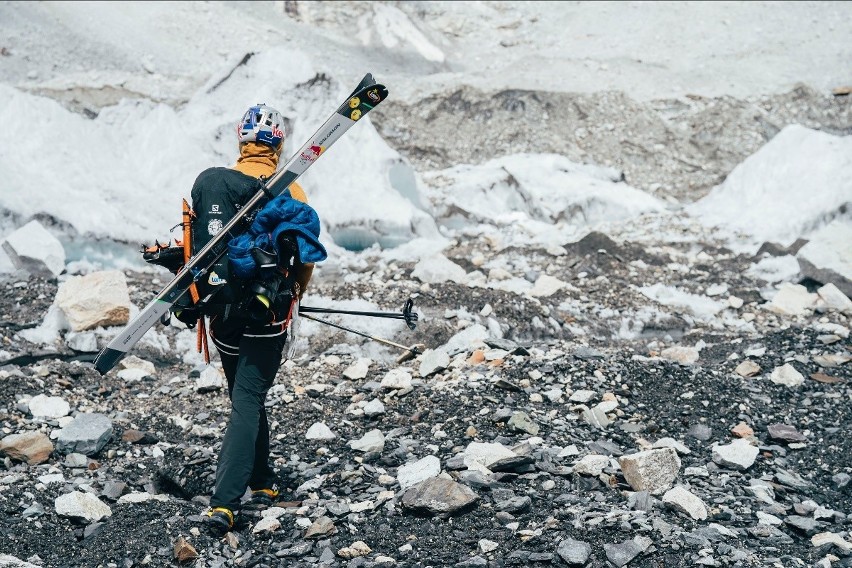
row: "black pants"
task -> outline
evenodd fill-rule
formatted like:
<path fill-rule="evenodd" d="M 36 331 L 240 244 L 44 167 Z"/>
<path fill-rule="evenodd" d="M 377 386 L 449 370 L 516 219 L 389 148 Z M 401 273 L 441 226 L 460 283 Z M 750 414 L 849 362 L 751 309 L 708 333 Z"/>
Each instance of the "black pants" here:
<path fill-rule="evenodd" d="M 269 326 L 257 330 L 249 328 L 232 318 L 224 321 L 217 317 L 210 321 L 210 334 L 213 342 L 219 352 L 228 384 L 228 391 L 232 407 L 231 415 L 219 456 L 214 492 L 210 503 L 211 507 L 225 507 L 235 511 L 240 508 L 240 500 L 248 487 L 253 490 L 271 488 L 278 480 L 269 463 L 269 427 L 264 403 L 280 365 L 287 336 L 281 326 Z"/>

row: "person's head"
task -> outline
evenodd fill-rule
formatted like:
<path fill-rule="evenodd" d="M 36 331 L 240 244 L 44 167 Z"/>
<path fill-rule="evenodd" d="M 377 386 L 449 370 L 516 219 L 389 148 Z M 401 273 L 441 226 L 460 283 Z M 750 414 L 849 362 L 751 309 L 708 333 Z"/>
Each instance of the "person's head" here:
<path fill-rule="evenodd" d="M 279 154 L 283 146 L 284 136 L 282 115 L 277 110 L 264 104 L 260 103 L 248 109 L 237 127 L 237 133 L 240 146 L 250 142 L 260 143 L 271 147 Z"/>

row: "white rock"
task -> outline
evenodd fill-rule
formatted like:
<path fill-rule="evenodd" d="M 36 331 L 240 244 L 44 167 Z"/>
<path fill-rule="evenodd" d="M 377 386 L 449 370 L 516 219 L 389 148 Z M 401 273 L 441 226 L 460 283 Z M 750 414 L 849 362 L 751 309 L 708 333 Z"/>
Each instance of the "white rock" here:
<path fill-rule="evenodd" d="M 499 547 L 499 543 L 486 539 L 480 539 L 478 543 L 479 548 L 482 553 L 486 554 L 495 550 Z"/>
<path fill-rule="evenodd" d="M 375 507 L 374 501 L 366 500 L 365 501 L 355 502 L 349 504 L 349 508 L 350 512 L 354 513 L 365 512 L 363 511 L 373 510 Z"/>
<path fill-rule="evenodd" d="M 708 515 L 706 506 L 702 500 L 682 486 L 676 486 L 664 494 L 662 499 L 663 503 L 677 510 L 685 513 L 695 520 L 705 520 Z"/>
<path fill-rule="evenodd" d="M 770 375 L 770 379 L 773 383 L 791 387 L 795 387 L 804 383 L 804 376 L 800 373 L 789 363 L 785 363 L 784 365 L 775 368 Z"/>
<path fill-rule="evenodd" d="M 121 496 L 117 501 L 118 504 L 133 503 L 143 503 L 151 501 L 168 502 L 168 496 L 160 494 L 156 495 L 145 492 L 132 492 Z"/>
<path fill-rule="evenodd" d="M 744 304 L 744 300 L 736 296 L 729 296 L 727 300 L 730 307 L 734 309 L 740 309 Z"/>
<path fill-rule="evenodd" d="M 76 351 L 89 353 L 99 351 L 97 336 L 92 332 L 68 332 L 65 337 L 65 342 L 68 347 Z"/>
<path fill-rule="evenodd" d="M 648 491 L 653 494 L 661 494 L 669 488 L 679 473 L 681 462 L 675 450 L 671 448 L 661 448 L 648 450 L 619 457 L 618 461 L 626 480 L 635 491 Z"/>
<path fill-rule="evenodd" d="M 151 362 L 134 355 L 123 358 L 117 365 L 122 369 L 138 369 L 144 371 L 149 376 L 156 377 L 156 370 L 155 365 Z"/>
<path fill-rule="evenodd" d="M 287 509 L 282 507 L 273 506 L 261 511 L 261 517 L 270 517 L 278 519 L 282 516 L 287 513 Z"/>
<path fill-rule="evenodd" d="M 833 544 L 839 549 L 845 552 L 849 552 L 852 551 L 852 543 L 851 543 L 843 538 L 839 534 L 828 532 L 823 532 L 812 536 L 811 540 L 813 547 L 819 547 L 828 544 Z"/>
<path fill-rule="evenodd" d="M 367 377 L 370 365 L 372 364 L 372 360 L 368 358 L 360 358 L 351 364 L 343 371 L 343 375 L 350 380 L 360 380 Z"/>
<path fill-rule="evenodd" d="M 592 454 L 584 457 L 572 466 L 574 473 L 583 475 L 596 476 L 600 475 L 604 471 L 602 470 L 610 465 L 610 458 L 606 456 Z"/>
<path fill-rule="evenodd" d="M 678 346 L 674 346 L 664 349 L 660 354 L 662 358 L 684 365 L 693 365 L 699 358 L 699 351 L 693 347 Z"/>
<path fill-rule="evenodd" d="M 149 374 L 144 370 L 139 368 L 130 368 L 128 369 L 122 369 L 117 372 L 117 377 L 128 384 L 132 384 L 138 382 Z M 221 388 L 220 384 L 217 388 Z"/>
<path fill-rule="evenodd" d="M 768 310 L 781 315 L 804 315 L 815 306 L 817 298 L 817 294 L 809 293 L 805 287 L 801 285 L 788 283 L 783 283 L 774 297 L 766 306 Z"/>
<path fill-rule="evenodd" d="M 712 297 L 721 295 L 728 291 L 728 285 L 724 283 L 719 283 L 710 285 L 705 291 L 705 295 Z"/>
<path fill-rule="evenodd" d="M 83 331 L 93 329 L 99 326 L 114 326 L 127 324 L 129 318 L 131 303 L 124 273 L 117 270 L 90 273 L 84 276 L 74 276 L 61 283 L 55 298 L 55 303 L 65 316 L 73 331 Z"/>
<path fill-rule="evenodd" d="M 424 258 L 417 263 L 412 271 L 411 276 L 418 279 L 422 282 L 432 284 L 436 284 L 448 282 L 462 283 L 466 276 L 465 270 L 460 266 L 447 259 L 444 255 L 439 253 L 430 257 Z"/>
<path fill-rule="evenodd" d="M 752 445 L 745 439 L 737 439 L 727 445 L 717 445 L 713 447 L 713 461 L 718 464 L 732 469 L 741 470 L 745 470 L 753 465 L 759 453 L 758 448 Z"/>
<path fill-rule="evenodd" d="M 783 520 L 775 516 L 761 511 L 757 511 L 756 516 L 758 520 L 758 524 L 761 524 L 774 526 L 778 526 L 783 524 Z"/>
<path fill-rule="evenodd" d="M 471 442 L 464 451 L 463 456 L 463 463 L 469 469 L 479 471 L 486 473 L 490 473 L 489 466 L 502 459 L 517 456 L 513 451 L 499 443 L 491 443 Z"/>
<path fill-rule="evenodd" d="M 743 377 L 751 377 L 756 375 L 761 372 L 761 367 L 752 360 L 748 359 L 743 361 L 735 368 L 735 372 L 739 375 Z"/>
<path fill-rule="evenodd" d="M 68 415 L 70 411 L 70 404 L 60 397 L 47 396 L 42 393 L 33 397 L 29 402 L 29 410 L 34 418 L 49 419 L 56 419 Z"/>
<path fill-rule="evenodd" d="M 14 556 L 0 553 L 0 568 L 41 568 L 40 566 L 26 561 L 21 560 Z"/>
<path fill-rule="evenodd" d="M 467 327 L 453 336 L 442 346 L 439 349 L 451 356 L 463 351 L 467 351 L 476 344 L 481 344 L 485 339 L 489 337 L 489 332 L 485 327 L 479 324 L 475 324 Z"/>
<path fill-rule="evenodd" d="M 364 415 L 368 417 L 378 416 L 384 414 L 386 410 L 384 404 L 378 399 L 373 399 L 366 404 L 363 408 Z"/>
<path fill-rule="evenodd" d="M 402 491 L 426 479 L 439 476 L 441 470 L 440 459 L 432 454 L 414 462 L 408 463 L 398 467 L 397 478 Z"/>
<path fill-rule="evenodd" d="M 852 315 L 852 300 L 848 297 L 838 288 L 832 282 L 821 287 L 816 291 L 823 307 L 836 310 L 848 315 Z"/>
<path fill-rule="evenodd" d="M 195 381 L 194 387 L 196 391 L 200 393 L 217 391 L 224 388 L 226 384 L 226 380 L 222 371 L 212 365 L 208 365 L 205 369 L 201 371 L 200 375 Z"/>
<path fill-rule="evenodd" d="M 450 364 L 450 358 L 448 352 L 441 350 L 433 350 L 429 349 L 423 353 L 421 362 L 419 368 L 419 375 L 424 378 L 441 371 L 445 370 Z"/>
<path fill-rule="evenodd" d="M 88 523 L 96 522 L 106 517 L 110 517 L 112 514 L 110 507 L 91 494 L 79 491 L 75 491 L 60 496 L 55 499 L 55 510 L 58 515 L 67 517 L 84 519 Z"/>
<path fill-rule="evenodd" d="M 385 439 L 383 434 L 379 429 L 374 429 L 365 434 L 360 439 L 350 441 L 349 445 L 353 450 L 365 452 L 380 452 L 384 449 Z"/>
<path fill-rule="evenodd" d="M 281 522 L 277 518 L 273 517 L 262 517 L 255 525 L 252 530 L 253 533 L 268 532 L 273 532 L 281 527 Z"/>
<path fill-rule="evenodd" d="M 309 428 L 305 435 L 306 439 L 311 440 L 331 440 L 337 437 L 325 423 L 321 422 L 314 422 Z"/>
<path fill-rule="evenodd" d="M 60 241 L 49 232 L 36 220 L 32 220 L 9 235 L 2 244 L 3 249 L 16 268 L 25 270 L 34 275 L 50 278 L 57 276 L 64 270 L 66 257 L 64 249 Z"/>
<path fill-rule="evenodd" d="M 405 369 L 403 368 L 394 368 L 389 371 L 381 381 L 381 387 L 387 389 L 397 389 L 399 390 L 411 388 L 412 375 Z"/>
<path fill-rule="evenodd" d="M 537 297 L 549 297 L 567 286 L 567 283 L 547 274 L 543 274 L 538 277 L 532 288 L 528 293 L 530 296 Z"/>

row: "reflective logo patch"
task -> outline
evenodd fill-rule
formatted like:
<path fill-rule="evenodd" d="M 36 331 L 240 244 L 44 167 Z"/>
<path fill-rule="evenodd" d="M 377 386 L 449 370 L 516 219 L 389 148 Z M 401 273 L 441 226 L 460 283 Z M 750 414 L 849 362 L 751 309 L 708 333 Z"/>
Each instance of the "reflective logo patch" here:
<path fill-rule="evenodd" d="M 218 234 L 222 229 L 224 225 L 221 220 L 217 219 L 213 219 L 209 221 L 207 228 L 209 235 L 214 236 Z"/>
<path fill-rule="evenodd" d="M 228 281 L 218 276 L 215 272 L 211 272 L 208 278 L 208 284 L 215 286 L 226 284 Z"/>

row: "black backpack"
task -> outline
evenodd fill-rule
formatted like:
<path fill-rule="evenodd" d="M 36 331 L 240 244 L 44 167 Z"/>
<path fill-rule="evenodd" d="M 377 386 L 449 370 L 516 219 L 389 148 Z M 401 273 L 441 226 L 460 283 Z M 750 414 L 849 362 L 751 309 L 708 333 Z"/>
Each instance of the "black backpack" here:
<path fill-rule="evenodd" d="M 193 256 L 207 244 L 258 190 L 258 180 L 237 171 L 226 168 L 210 168 L 201 173 L 194 183 L 191 194 L 194 215 L 191 224 L 191 249 Z M 233 276 L 231 272 L 229 259 L 227 254 L 221 257 L 202 278 L 195 282 L 202 308 L 239 303 L 245 296 L 247 283 Z"/>

